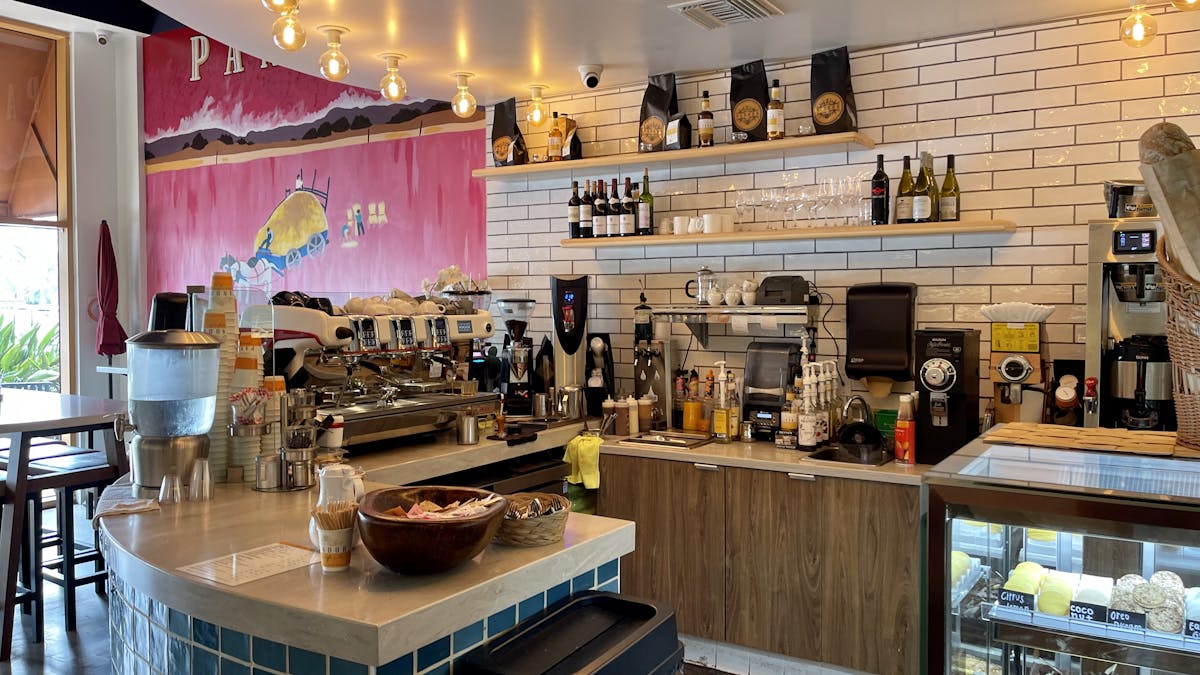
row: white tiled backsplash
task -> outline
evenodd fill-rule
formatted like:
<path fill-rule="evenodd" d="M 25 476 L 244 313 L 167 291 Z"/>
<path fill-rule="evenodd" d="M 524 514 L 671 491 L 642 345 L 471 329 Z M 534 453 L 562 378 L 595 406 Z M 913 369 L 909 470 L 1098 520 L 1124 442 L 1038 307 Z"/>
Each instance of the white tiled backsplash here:
<path fill-rule="evenodd" d="M 852 76 L 862 132 L 880 143 L 875 149 L 649 170 L 657 219 L 714 210 L 731 212 L 737 189 L 781 186 L 783 171 L 799 171 L 804 182 L 873 170 L 875 153 L 882 153 L 895 190 L 903 155 L 933 152 L 939 181 L 944 175 L 946 154 L 953 152 L 962 192 L 962 219 L 1011 219 L 1017 232 L 596 249 L 562 249 L 571 178 L 488 180 L 487 221 L 488 273 L 497 297 L 526 296 L 539 301 L 530 330 L 535 339 L 550 333 L 549 275 L 592 275 L 590 331 L 613 334 L 620 389 L 632 390 L 632 311 L 643 283 L 650 305 L 688 302 L 682 287 L 702 264 L 729 281 L 783 272 L 802 274 L 834 299 L 816 343 L 822 358 L 844 353 L 845 288 L 860 282 L 912 281 L 919 285 L 918 326 L 976 327 L 982 331 L 982 394 L 992 395 L 986 380 L 989 328 L 978 311 L 981 304 L 1014 300 L 1057 305 L 1046 326 L 1051 358 L 1083 358 L 1087 220 L 1106 217 L 1101 188 L 1104 180 L 1137 178 L 1137 139 L 1147 127 L 1165 118 L 1200 136 L 1200 13 L 1156 9 L 1160 33 L 1149 47 L 1134 50 L 1117 40 L 1122 12 L 861 51 L 852 55 Z M 643 84 L 547 99 L 552 110 L 571 114 L 580 126 L 584 157 L 633 152 Z M 716 143 L 728 140 L 728 71 L 681 76 L 677 85 L 681 111 L 695 118 L 701 90 L 709 90 L 716 119 Z M 810 61 L 803 59 L 768 66 L 768 78 L 778 78 L 785 89 L 786 130 L 792 136 L 808 117 Z M 716 328 L 707 350 L 692 342 L 686 364 L 705 369 L 721 358 L 740 370 L 746 345 L 755 337 L 778 340 L 782 331 L 733 337 Z M 681 355 L 692 337 L 682 325 L 658 324 L 658 337 L 672 336 Z M 545 152 L 546 134 L 522 127 L 531 152 Z M 610 169 L 576 173 L 575 180 L 625 178 Z M 635 155 L 623 168 L 640 180 L 641 164 Z"/>

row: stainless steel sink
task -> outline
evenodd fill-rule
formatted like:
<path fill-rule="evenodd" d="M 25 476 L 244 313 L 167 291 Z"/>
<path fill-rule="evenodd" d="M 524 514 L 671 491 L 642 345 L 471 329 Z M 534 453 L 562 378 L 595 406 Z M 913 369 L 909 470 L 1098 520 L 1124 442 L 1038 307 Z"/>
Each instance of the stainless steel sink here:
<path fill-rule="evenodd" d="M 883 450 L 861 451 L 857 449 L 834 444 L 810 454 L 804 459 L 819 461 L 828 461 L 869 466 L 880 466 L 893 460 L 893 455 Z"/>

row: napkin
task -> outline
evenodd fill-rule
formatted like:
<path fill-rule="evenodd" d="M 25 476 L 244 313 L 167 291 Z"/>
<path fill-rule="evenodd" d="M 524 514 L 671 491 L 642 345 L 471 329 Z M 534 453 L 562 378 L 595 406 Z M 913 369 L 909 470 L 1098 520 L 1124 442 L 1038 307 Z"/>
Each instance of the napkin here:
<path fill-rule="evenodd" d="M 602 440 L 599 436 L 582 436 L 577 436 L 568 443 L 563 461 L 570 465 L 570 473 L 567 478 L 568 482 L 574 484 L 582 484 L 587 489 L 595 489 L 599 487 L 600 478 L 599 471 L 599 451 Z"/>
<path fill-rule="evenodd" d="M 97 504 L 96 513 L 92 520 L 93 528 L 98 528 L 100 518 L 107 516 L 123 515 L 143 512 L 156 511 L 160 509 L 158 501 L 154 499 L 125 499 L 116 498 L 112 499 L 103 499 Z"/>

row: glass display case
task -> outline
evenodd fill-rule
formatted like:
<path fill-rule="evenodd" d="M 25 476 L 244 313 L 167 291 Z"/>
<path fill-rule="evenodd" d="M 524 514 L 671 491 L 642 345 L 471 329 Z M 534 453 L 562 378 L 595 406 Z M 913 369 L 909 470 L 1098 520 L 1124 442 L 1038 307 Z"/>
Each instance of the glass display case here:
<path fill-rule="evenodd" d="M 976 440 L 925 474 L 925 496 L 927 512 L 927 665 L 922 672 L 978 675 L 1125 675 L 1159 673 L 1200 673 L 1200 462 L 1159 457 L 998 445 Z"/>

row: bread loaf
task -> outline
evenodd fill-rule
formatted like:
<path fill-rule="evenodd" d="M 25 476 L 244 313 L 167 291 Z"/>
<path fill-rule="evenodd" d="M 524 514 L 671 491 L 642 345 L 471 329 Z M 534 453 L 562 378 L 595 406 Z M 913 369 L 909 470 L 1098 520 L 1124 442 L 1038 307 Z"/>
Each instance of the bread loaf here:
<path fill-rule="evenodd" d="M 1168 158 L 1195 149 L 1194 145 L 1187 133 L 1177 125 L 1167 122 L 1162 122 L 1151 126 L 1141 137 L 1139 143 L 1139 156 L 1142 164 L 1155 164 Z"/>

